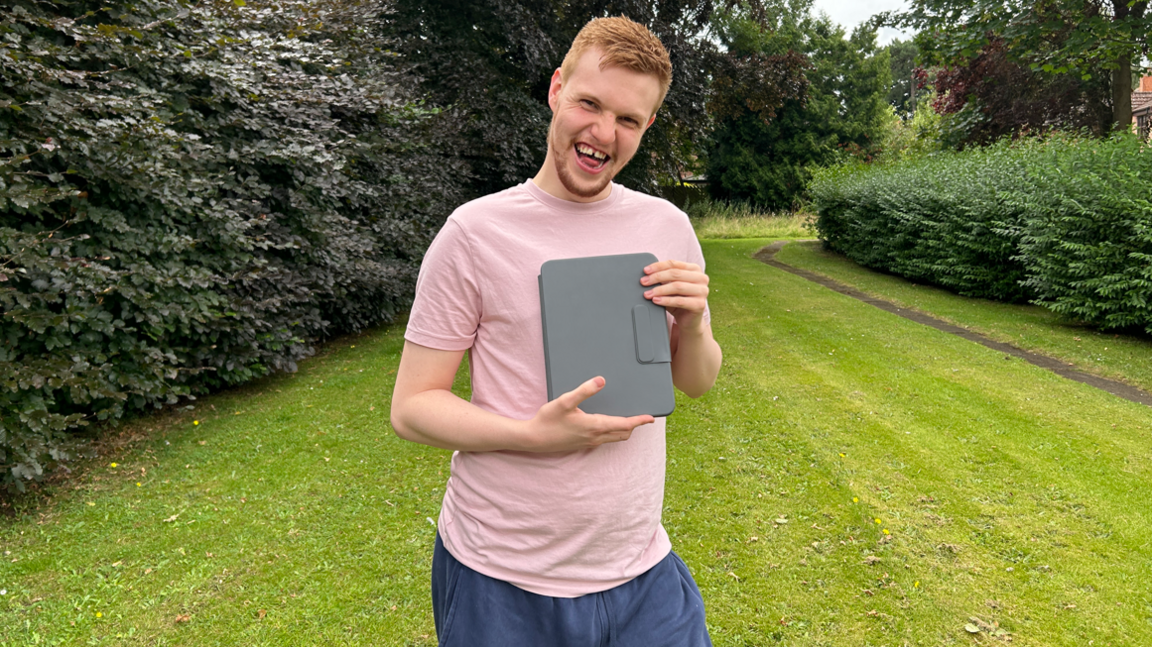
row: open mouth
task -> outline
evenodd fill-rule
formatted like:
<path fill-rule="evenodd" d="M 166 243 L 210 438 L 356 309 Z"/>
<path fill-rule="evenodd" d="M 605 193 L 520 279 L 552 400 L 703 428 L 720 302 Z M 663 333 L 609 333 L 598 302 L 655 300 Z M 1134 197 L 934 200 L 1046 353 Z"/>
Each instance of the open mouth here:
<path fill-rule="evenodd" d="M 574 148 L 578 164 L 586 171 L 592 173 L 599 172 L 611 158 L 605 153 L 582 143 L 576 143 Z"/>

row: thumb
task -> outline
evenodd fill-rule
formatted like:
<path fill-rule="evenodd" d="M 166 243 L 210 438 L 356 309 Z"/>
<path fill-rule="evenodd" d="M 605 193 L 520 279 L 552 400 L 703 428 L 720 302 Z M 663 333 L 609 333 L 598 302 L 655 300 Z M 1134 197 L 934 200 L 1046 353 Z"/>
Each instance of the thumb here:
<path fill-rule="evenodd" d="M 585 382 L 576 388 L 562 395 L 557 399 L 563 408 L 570 409 L 576 409 L 582 402 L 598 392 L 605 386 L 606 380 L 601 376 L 597 376 Z"/>

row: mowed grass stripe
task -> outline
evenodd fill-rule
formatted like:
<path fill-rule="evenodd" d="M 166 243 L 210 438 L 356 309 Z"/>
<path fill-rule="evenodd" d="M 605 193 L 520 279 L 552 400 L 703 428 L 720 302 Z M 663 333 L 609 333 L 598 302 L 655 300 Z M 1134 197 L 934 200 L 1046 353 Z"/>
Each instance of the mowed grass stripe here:
<path fill-rule="evenodd" d="M 768 401 L 763 430 L 790 427 L 794 437 L 807 438 L 808 472 L 817 479 L 835 483 L 851 482 L 850 491 L 874 514 L 899 537 L 889 545 L 899 548 L 913 571 L 940 550 L 959 549 L 950 568 L 933 567 L 935 594 L 957 580 L 986 577 L 992 582 L 971 581 L 938 601 L 948 612 L 931 619 L 943 634 L 962 639 L 967 615 L 1004 616 L 985 603 L 999 594 L 1028 592 L 1029 620 L 1008 617 L 1025 638 L 1044 644 L 1074 644 L 1077 629 L 1099 643 L 1105 636 L 1072 617 L 1052 617 L 1053 610 L 1089 596 L 1102 614 L 1116 616 L 1115 602 L 1130 603 L 1125 578 L 1148 568 L 1147 513 L 1139 506 L 1148 463 L 1146 409 L 961 340 L 895 317 L 746 258 L 766 241 L 723 241 L 705 247 L 714 281 L 713 310 L 760 326 L 729 326 L 717 315 L 717 334 L 725 348 L 729 388 Z M 1100 618 L 1102 627 L 1112 623 L 1114 637 L 1129 636 L 1135 622 Z M 893 615 L 910 623 L 919 622 L 911 609 Z M 820 495 L 813 495 L 800 509 L 819 509 Z M 810 531 L 798 547 L 819 540 L 819 533 Z M 800 577 L 802 570 L 774 578 L 784 582 Z M 848 536 L 868 525 L 843 518 L 852 525 Z M 1074 584 L 1087 572 L 1096 583 Z M 857 624 L 862 641 L 868 634 L 865 625 Z M 802 599 L 800 590 L 782 598 Z M 759 464 L 772 462 L 766 453 Z"/>
<path fill-rule="evenodd" d="M 20 561 L 0 564 L 0 577 L 10 593 L 0 600 L 0 644 L 22 645 L 37 634 L 48 644 L 81 644 L 90 640 L 123 645 L 242 644 L 246 645 L 335 644 L 436 644 L 426 594 L 434 529 L 425 518 L 436 516 L 448 471 L 448 453 L 397 440 L 388 425 L 388 405 L 402 341 L 402 325 L 329 345 L 321 356 L 303 363 L 298 374 L 278 376 L 200 401 L 195 409 L 130 422 L 126 427 L 148 435 L 121 457 L 110 454 L 24 519 L 4 522 L 4 546 Z"/>
<path fill-rule="evenodd" d="M 1039 306 L 1006 303 L 961 297 L 942 289 L 914 283 L 899 277 L 869 270 L 854 263 L 841 255 L 823 250 L 819 242 L 799 241 L 786 245 L 775 258 L 791 266 L 819 273 L 905 308 L 919 310 L 958 325 L 970 328 L 993 339 L 1073 363 L 1077 369 L 1123 381 L 1152 392 L 1152 338 L 1147 335 L 1125 335 L 1114 332 L 1104 332 L 1071 323 L 1053 312 Z"/>

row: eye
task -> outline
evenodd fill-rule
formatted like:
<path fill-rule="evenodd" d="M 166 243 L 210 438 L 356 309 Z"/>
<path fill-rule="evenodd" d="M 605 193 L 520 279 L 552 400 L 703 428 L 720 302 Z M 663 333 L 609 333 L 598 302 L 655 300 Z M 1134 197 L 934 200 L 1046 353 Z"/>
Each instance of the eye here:
<path fill-rule="evenodd" d="M 582 99 L 578 102 L 583 106 L 589 109 L 595 109 L 596 105 L 593 101 L 586 99 Z"/>

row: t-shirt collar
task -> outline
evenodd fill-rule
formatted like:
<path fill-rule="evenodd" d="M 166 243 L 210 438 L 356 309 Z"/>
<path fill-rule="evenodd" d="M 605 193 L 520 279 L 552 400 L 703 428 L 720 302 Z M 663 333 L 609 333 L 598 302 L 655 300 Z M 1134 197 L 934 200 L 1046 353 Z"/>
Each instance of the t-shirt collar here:
<path fill-rule="evenodd" d="M 527 190 L 530 195 L 551 209 L 560 211 L 574 215 L 588 215 L 600 213 L 612 208 L 618 203 L 623 193 L 623 187 L 613 182 L 609 196 L 602 200 L 591 202 L 577 202 L 565 200 L 549 194 L 538 186 L 529 177 L 522 186 Z"/>

